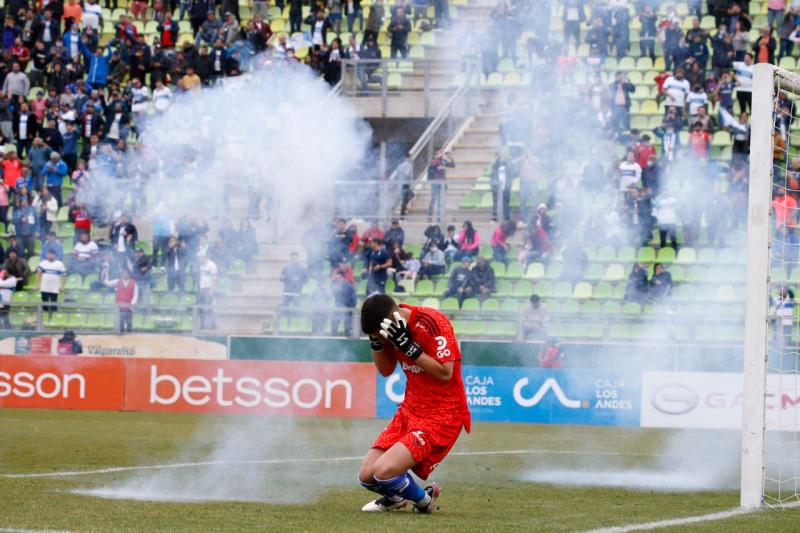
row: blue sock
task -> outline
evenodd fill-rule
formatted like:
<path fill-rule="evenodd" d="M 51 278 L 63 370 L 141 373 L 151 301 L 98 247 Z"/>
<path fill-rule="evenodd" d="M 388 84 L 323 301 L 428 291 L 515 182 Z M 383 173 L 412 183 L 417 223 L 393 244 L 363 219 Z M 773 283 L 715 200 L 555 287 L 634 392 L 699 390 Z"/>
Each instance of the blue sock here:
<path fill-rule="evenodd" d="M 408 473 L 407 473 L 385 480 L 374 478 L 380 488 L 382 494 L 389 496 L 399 496 L 407 500 L 417 503 L 424 501 L 428 496 L 422 487 L 418 485 Z"/>
<path fill-rule="evenodd" d="M 359 479 L 360 484 L 366 489 L 370 491 L 382 494 L 378 485 L 374 483 L 367 483 Z"/>

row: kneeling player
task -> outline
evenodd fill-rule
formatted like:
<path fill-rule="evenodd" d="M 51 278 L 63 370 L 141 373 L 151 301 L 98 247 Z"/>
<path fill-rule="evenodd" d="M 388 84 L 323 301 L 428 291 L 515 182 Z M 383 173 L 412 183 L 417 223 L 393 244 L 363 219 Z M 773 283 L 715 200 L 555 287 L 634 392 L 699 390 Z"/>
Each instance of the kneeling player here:
<path fill-rule="evenodd" d="M 399 361 L 407 378 L 405 398 L 392 420 L 375 441 L 363 461 L 359 474 L 361 485 L 383 497 L 364 505 L 362 511 L 389 511 L 403 508 L 411 503 L 414 510 L 425 513 L 432 511 L 441 490 L 434 482 L 423 489 L 410 475 L 409 469 L 424 481 L 451 450 L 463 427 L 469 432 L 470 416 L 461 375 L 461 355 L 450 323 L 446 316 L 434 309 L 396 304 L 388 295 L 376 294 L 364 301 L 361 311 L 361 329 L 369 335 L 374 363 L 383 376 L 391 375 Z"/>

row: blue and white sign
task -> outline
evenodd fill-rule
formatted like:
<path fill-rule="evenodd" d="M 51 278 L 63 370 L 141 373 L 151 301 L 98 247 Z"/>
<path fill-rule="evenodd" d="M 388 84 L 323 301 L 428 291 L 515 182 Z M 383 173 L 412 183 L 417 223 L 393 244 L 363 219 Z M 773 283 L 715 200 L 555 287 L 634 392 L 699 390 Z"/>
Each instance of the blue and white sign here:
<path fill-rule="evenodd" d="M 632 426 L 639 427 L 641 377 L 639 373 L 631 373 L 595 370 L 572 370 L 499 367 L 463 366 L 462 373 L 469 405 L 474 420 L 481 421 Z M 387 378 L 378 375 L 377 400 L 377 417 L 390 418 L 402 400 L 405 387 L 405 375 L 399 370 Z"/>

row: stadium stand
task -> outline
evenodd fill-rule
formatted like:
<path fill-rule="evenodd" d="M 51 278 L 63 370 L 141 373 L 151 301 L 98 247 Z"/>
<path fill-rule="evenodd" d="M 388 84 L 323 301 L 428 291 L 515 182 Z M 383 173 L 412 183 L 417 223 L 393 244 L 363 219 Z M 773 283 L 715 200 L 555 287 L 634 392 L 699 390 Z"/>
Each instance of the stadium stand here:
<path fill-rule="evenodd" d="M 283 6 L 225 2 L 221 6 L 196 1 L 183 17 L 177 4 L 168 17 L 160 2 L 134 17 L 126 0 L 99 9 L 94 0 L 85 3 L 73 34 L 59 1 L 32 12 L 12 13 L 3 35 L 3 96 L 0 100 L 0 132 L 6 155 L 2 166 L 7 195 L 5 255 L 14 247 L 34 274 L 43 260 L 46 229 L 52 229 L 61 246 L 67 273 L 57 312 L 42 314 L 40 290 L 33 290 L 35 274 L 7 294 L 12 328 L 112 330 L 120 300 L 110 272 L 125 262 L 133 271 L 142 260 L 138 281 L 150 287 L 131 319 L 134 331 L 200 331 L 197 304 L 214 300 L 203 287 L 196 253 L 206 246 L 203 235 L 227 231 L 226 250 L 216 250 L 221 274 L 214 291 L 227 305 L 263 306 L 267 316 L 251 331 L 221 311 L 217 325 L 224 331 L 301 335 L 329 333 L 325 315 L 351 299 L 343 286 L 329 287 L 333 261 L 319 261 L 293 243 L 257 247 L 253 228 L 211 228 L 202 220 L 170 220 L 153 242 L 174 233 L 187 248 L 180 284 L 148 239 L 127 234 L 156 235 L 159 222 L 134 218 L 132 228 L 116 213 L 99 212 L 77 200 L 84 181 L 77 159 L 86 159 L 87 174 L 135 146 L 138 113 L 159 113 L 180 93 L 215 84 L 265 64 L 304 62 L 333 87 L 341 80 L 341 59 L 374 59 L 406 54 L 409 59 L 456 60 L 462 53 L 475 54 L 481 65 L 476 90 L 484 103 L 446 143 L 457 165 L 447 169 L 447 223 L 473 220 L 483 238 L 477 254 L 490 260 L 495 289 L 483 297 L 463 300 L 444 296 L 458 253 L 450 251 L 444 275 L 401 275 L 386 282 L 386 289 L 405 302 L 437 306 L 452 315 L 461 334 L 503 340 L 524 338 L 530 296 L 541 296 L 549 327 L 537 333 L 582 340 L 657 340 L 665 336 L 690 343 L 739 338 L 744 288 L 742 206 L 746 199 L 747 123 L 744 119 L 748 52 L 754 61 L 771 60 L 788 69 L 797 67 L 796 12 L 789 10 L 774 28 L 775 40 L 761 37 L 767 21 L 766 1 L 710 3 L 696 19 L 685 2 L 591 2 L 579 0 L 494 3 L 472 0 L 427 3 L 363 0 L 337 20 L 343 5 L 294 2 Z M 520 135 L 527 97 L 538 98 L 557 88 L 559 101 L 586 108 L 585 128 L 573 128 L 573 150 L 559 162 L 557 177 L 549 169 L 523 181 L 519 163 L 527 148 L 538 159 L 547 147 L 530 148 L 530 132 Z M 725 199 L 721 216 L 706 205 L 697 220 L 685 218 L 686 199 L 699 193 L 691 183 L 671 184 L 669 195 L 637 180 L 618 190 L 621 163 L 630 149 L 646 163 L 649 147 L 637 134 L 648 135 L 663 171 L 701 166 L 715 198 Z M 391 258 L 396 271 L 411 270 L 424 255 L 431 189 L 426 170 L 415 169 L 414 193 L 403 224 L 407 234 L 403 250 Z M 591 177 L 603 182 L 591 193 L 596 233 L 580 235 L 579 251 L 564 255 L 572 239 L 561 185 Z M 414 63 L 400 60 L 388 63 L 388 79 L 366 78 L 366 90 L 418 90 L 427 82 Z M 311 281 L 302 284 L 291 306 L 281 308 L 281 273 L 292 251 L 300 251 Z M 504 261 L 490 245 L 500 213 L 523 223 L 508 234 Z M 370 258 L 350 253 L 351 274 L 343 276 L 362 299 L 370 280 L 359 278 Z M 648 204 L 661 213 L 639 232 L 630 238 L 631 210 Z M 671 278 L 665 295 L 651 289 L 657 264 L 664 265 Z M 444 69 L 433 83 L 455 88 L 473 81 Z M 49 215 L 39 192 L 44 183 L 59 202 Z M 557 228 L 544 247 L 535 230 L 548 220 Z M 500 172 L 508 177 L 508 203 L 496 201 Z M 800 280 L 800 271 L 774 270 L 774 282 Z M 336 228 L 312 228 L 325 250 Z M 96 252 L 76 243 L 86 229 L 99 245 Z M 670 194 L 678 197 L 678 223 L 668 220 Z M 45 171 L 51 151 L 67 170 Z M 669 106 L 691 115 L 691 121 L 671 120 Z M 775 205 L 793 208 L 794 190 Z M 613 225 L 621 227 L 618 237 L 599 237 Z M 717 28 L 737 24 L 727 41 Z M 546 136 L 559 126 L 555 122 L 532 135 Z M 72 264 L 88 253 L 93 268 Z M 395 14 L 407 7 L 410 28 Z M 689 104 L 675 103 L 673 91 L 680 91 Z M 593 159 L 607 150 L 616 161 Z M 31 225 L 23 200 L 34 207 Z M 361 223 L 355 233 L 363 243 L 365 227 Z M 574 272 L 575 256 L 582 257 L 580 272 Z M 799 127 L 787 119 L 786 133 Z M 23 268 L 7 262 L 5 271 Z M 686 84 L 676 72 L 683 65 Z M 787 100 L 789 118 L 795 105 Z"/>

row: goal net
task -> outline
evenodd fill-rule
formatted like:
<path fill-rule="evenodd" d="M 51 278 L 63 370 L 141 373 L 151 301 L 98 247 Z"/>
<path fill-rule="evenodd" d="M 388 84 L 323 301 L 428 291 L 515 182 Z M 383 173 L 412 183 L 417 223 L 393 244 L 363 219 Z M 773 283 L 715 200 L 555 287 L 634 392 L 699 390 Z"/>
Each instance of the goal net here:
<path fill-rule="evenodd" d="M 800 191 L 800 125 L 794 101 L 800 96 L 800 76 L 771 65 L 759 64 L 754 67 L 750 143 L 747 298 L 744 363 L 741 504 L 746 507 L 783 506 L 800 502 L 800 376 L 800 333 L 798 326 L 797 300 L 800 296 L 800 231 L 798 227 L 798 202 Z"/>

